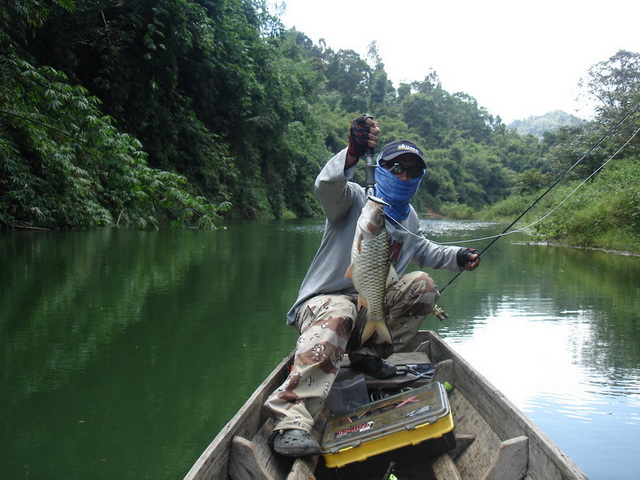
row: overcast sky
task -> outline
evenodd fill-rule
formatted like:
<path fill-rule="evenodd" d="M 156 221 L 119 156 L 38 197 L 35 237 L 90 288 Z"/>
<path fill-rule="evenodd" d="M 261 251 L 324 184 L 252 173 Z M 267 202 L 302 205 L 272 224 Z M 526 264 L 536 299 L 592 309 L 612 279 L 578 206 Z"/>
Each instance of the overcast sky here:
<path fill-rule="evenodd" d="M 425 79 L 431 68 L 437 73 L 445 90 L 451 93 L 463 92 L 472 96 L 494 116 L 499 115 L 505 123 L 560 109 L 587 119 L 591 112 L 584 100 L 575 101 L 581 92 L 578 83 L 592 65 L 606 60 L 621 49 L 640 53 L 640 34 L 638 26 L 640 15 L 640 0 L 544 0 L 528 1 L 506 0 L 385 0 L 271 0 L 286 5 L 286 12 L 281 18 L 285 26 L 304 32 L 316 45 L 321 37 L 332 50 L 352 49 L 366 59 L 369 43 L 376 41 L 385 69 L 397 89 L 400 82 Z"/>

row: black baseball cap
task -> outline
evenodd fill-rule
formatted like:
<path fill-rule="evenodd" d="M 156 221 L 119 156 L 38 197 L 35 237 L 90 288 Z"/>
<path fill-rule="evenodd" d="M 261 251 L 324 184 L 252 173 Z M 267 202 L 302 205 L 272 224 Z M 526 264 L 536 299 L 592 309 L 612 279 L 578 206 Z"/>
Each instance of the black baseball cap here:
<path fill-rule="evenodd" d="M 383 161 L 389 161 L 401 155 L 409 153 L 414 155 L 420 160 L 422 168 L 426 170 L 426 164 L 422 152 L 418 146 L 412 142 L 407 140 L 399 140 L 387 144 L 383 147 L 378 156 L 378 162 Z"/>

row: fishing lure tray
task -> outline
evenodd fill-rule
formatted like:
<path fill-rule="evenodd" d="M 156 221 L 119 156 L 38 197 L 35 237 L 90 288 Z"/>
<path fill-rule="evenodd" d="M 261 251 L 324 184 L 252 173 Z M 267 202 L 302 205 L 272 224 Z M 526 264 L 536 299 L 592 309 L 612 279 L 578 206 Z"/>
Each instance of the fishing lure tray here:
<path fill-rule="evenodd" d="M 420 444 L 420 454 L 429 456 L 429 450 L 433 447 L 433 454 L 438 455 L 455 446 L 452 432 L 454 425 L 446 390 L 440 382 L 433 382 L 423 386 L 378 400 L 342 413 L 335 414 L 328 419 L 321 441 L 321 452 L 328 468 L 340 468 L 355 462 L 360 462 L 372 457 L 404 447 Z"/>

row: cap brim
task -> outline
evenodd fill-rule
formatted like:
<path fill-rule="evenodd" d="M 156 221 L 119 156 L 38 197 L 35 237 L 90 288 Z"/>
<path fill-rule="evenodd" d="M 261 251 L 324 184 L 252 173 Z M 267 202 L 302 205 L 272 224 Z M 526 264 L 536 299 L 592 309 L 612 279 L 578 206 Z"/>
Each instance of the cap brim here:
<path fill-rule="evenodd" d="M 396 151 L 389 155 L 382 158 L 380 159 L 383 161 L 393 160 L 394 159 L 401 155 L 411 155 L 416 158 L 420 160 L 422 168 L 426 170 L 426 164 L 422 157 L 419 155 L 410 151 Z"/>

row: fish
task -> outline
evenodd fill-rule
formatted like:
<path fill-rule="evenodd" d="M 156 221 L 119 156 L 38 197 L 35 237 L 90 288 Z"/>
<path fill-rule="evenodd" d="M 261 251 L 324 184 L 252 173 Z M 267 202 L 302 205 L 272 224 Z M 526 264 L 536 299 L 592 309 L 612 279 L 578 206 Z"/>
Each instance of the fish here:
<path fill-rule="evenodd" d="M 389 257 L 389 245 L 383 206 L 389 204 L 378 198 L 368 195 L 368 200 L 362 210 L 357 222 L 351 253 L 351 262 L 344 277 L 352 279 L 355 288 L 358 293 L 358 310 L 365 306 L 367 307 L 367 318 L 361 336 L 361 344 L 365 343 L 375 332 L 381 340 L 390 343 L 394 343 L 386 323 L 384 309 L 385 289 L 388 284 L 397 279 L 397 275 Z"/>

